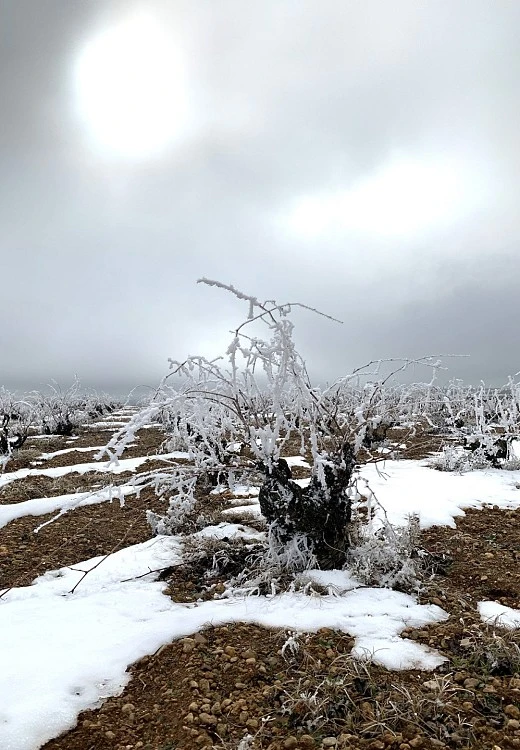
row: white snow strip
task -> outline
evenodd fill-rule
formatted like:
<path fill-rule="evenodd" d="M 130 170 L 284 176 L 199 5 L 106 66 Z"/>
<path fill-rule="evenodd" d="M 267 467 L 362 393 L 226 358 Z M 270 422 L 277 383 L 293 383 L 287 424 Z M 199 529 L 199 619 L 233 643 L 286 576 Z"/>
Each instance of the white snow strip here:
<path fill-rule="evenodd" d="M 113 433 L 120 429 L 128 424 L 127 422 L 123 423 L 104 423 L 88 424 L 83 427 L 90 428 L 99 428 L 99 432 L 108 432 Z M 139 430 L 146 429 L 160 429 L 161 426 L 158 424 L 146 424 L 144 425 L 140 425 Z"/>
<path fill-rule="evenodd" d="M 249 527 L 239 524 L 223 522 L 216 525 L 208 526 L 201 530 L 192 534 L 191 539 L 201 539 L 205 538 L 212 539 L 234 539 L 241 538 L 245 540 L 251 540 L 260 541 L 265 539 L 265 534 Z"/>
<path fill-rule="evenodd" d="M 91 462 L 61 467 L 57 467 L 44 469 L 22 469 L 12 472 L 7 472 L 0 475 L 0 488 L 16 480 L 31 476 L 37 476 L 60 477 L 70 473 L 106 472 L 118 474 L 129 471 L 134 472 L 142 465 L 148 461 L 154 460 L 165 461 L 179 459 L 189 459 L 189 454 L 185 452 L 176 451 L 169 453 L 152 455 L 126 459 L 111 462 L 103 461 Z"/>
<path fill-rule="evenodd" d="M 284 456 L 282 458 L 285 460 L 290 468 L 295 467 L 301 467 L 311 469 L 310 465 L 304 457 L 300 456 L 292 456 L 288 457 Z"/>
<path fill-rule="evenodd" d="M 260 487 L 255 486 L 241 485 L 235 485 L 232 489 L 233 495 L 237 498 L 257 497 L 259 495 Z"/>
<path fill-rule="evenodd" d="M 40 516 L 59 510 L 61 514 L 79 507 L 115 500 L 119 500 L 136 492 L 136 488 L 127 485 L 115 488 L 106 488 L 92 492 L 74 493 L 46 498 L 38 498 L 11 504 L 0 505 L 0 529 L 13 520 L 27 516 Z"/>
<path fill-rule="evenodd" d="M 246 503 L 249 505 L 258 505 L 258 495 L 251 495 L 249 496 L 241 496 L 226 498 L 227 502 L 231 504 L 236 506 L 241 505 Z"/>
<path fill-rule="evenodd" d="M 48 740 L 73 727 L 80 712 L 99 703 L 100 698 L 119 694 L 130 679 L 126 669 L 129 664 L 174 639 L 193 634 L 208 625 L 243 622 L 303 632 L 328 627 L 352 634 L 356 640 L 354 653 L 361 658 L 369 658 L 391 669 L 434 669 L 445 659 L 435 651 L 398 636 L 405 627 L 419 627 L 448 617 L 437 605 L 420 605 L 409 595 L 382 589 L 356 589 L 339 596 L 310 597 L 296 593 L 267 597 L 234 598 L 184 605 L 175 603 L 162 594 L 163 584 L 136 577 L 181 561 L 181 543 L 177 537 L 156 537 L 148 542 L 127 548 L 105 558 L 99 557 L 43 575 L 30 586 L 11 590 L 0 601 L 0 642 L 2 646 L 2 668 L 0 672 L 0 747 L 4 750 L 37 750 Z M 74 594 L 70 593 L 86 569 L 91 571 L 78 586 Z"/>
<path fill-rule="evenodd" d="M 48 453 L 44 453 L 38 458 L 44 460 L 49 460 L 57 456 L 64 455 L 73 452 L 92 452 L 102 450 L 105 446 L 94 446 L 92 447 L 75 447 L 62 449 L 52 452 Z"/>
<path fill-rule="evenodd" d="M 222 515 L 247 515 L 259 517 L 262 516 L 259 504 L 254 503 L 247 505 L 239 505 L 224 509 L 222 512 Z"/>
<path fill-rule="evenodd" d="M 108 414 L 103 417 L 101 421 L 110 422 L 126 422 L 133 416 L 129 413 L 119 413 L 113 412 L 112 414 Z"/>
<path fill-rule="evenodd" d="M 46 435 L 35 434 L 33 435 L 31 434 L 28 439 L 29 441 L 36 440 L 51 440 L 57 438 L 62 438 L 62 435 L 54 434 L 44 434 Z M 68 442 L 79 439 L 79 436 L 78 436 L 68 438 L 66 442 Z"/>
<path fill-rule="evenodd" d="M 424 461 L 400 460 L 368 465 L 361 469 L 358 490 L 366 496 L 367 491 L 363 489 L 363 480 L 367 481 L 369 487 L 387 512 L 389 521 L 394 524 L 401 525 L 405 524 L 410 514 L 415 513 L 419 516 L 421 527 L 426 528 L 436 525 L 445 525 L 455 527 L 454 518 L 464 515 L 464 508 L 480 508 L 487 505 L 495 505 L 501 508 L 508 509 L 520 507 L 520 471 L 509 471 L 494 469 L 477 470 L 461 474 L 439 471 L 429 467 Z M 375 513 L 382 517 L 382 511 Z"/>
<path fill-rule="evenodd" d="M 507 629 L 515 629 L 520 628 L 520 610 L 507 607 L 495 601 L 483 601 L 478 603 L 478 610 L 483 621 L 493 625 Z"/>

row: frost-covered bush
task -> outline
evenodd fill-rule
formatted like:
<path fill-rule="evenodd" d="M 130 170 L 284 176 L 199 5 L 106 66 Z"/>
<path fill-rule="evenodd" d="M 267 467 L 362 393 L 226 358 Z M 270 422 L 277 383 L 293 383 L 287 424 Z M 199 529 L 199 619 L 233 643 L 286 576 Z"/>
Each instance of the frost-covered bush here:
<path fill-rule="evenodd" d="M 56 383 L 50 384 L 50 393 L 33 392 L 30 397 L 34 407 L 38 429 L 44 434 L 48 434 L 70 436 L 78 427 L 114 410 L 118 404 L 115 400 L 105 394 L 99 394 L 94 391 L 85 394 L 79 381 L 76 379 L 68 389 L 62 390 Z"/>
<path fill-rule="evenodd" d="M 520 433 L 520 387 L 515 378 L 510 378 L 507 385 L 502 388 L 486 388 L 483 384 L 479 388 L 466 390 L 466 408 L 459 411 L 465 415 L 457 423 L 454 431 L 465 449 L 472 455 L 471 463 L 483 463 L 498 468 L 511 458 L 511 445 Z"/>
<path fill-rule="evenodd" d="M 0 470 L 2 470 L 11 456 L 13 451 L 21 447 L 26 441 L 32 424 L 34 419 L 34 410 L 31 403 L 24 398 L 20 398 L 3 387 L 0 387 Z"/>
<path fill-rule="evenodd" d="M 348 556 L 348 567 L 350 572 L 365 585 L 385 587 L 406 591 L 416 590 L 420 586 L 422 563 L 422 558 L 419 543 L 419 520 L 417 516 L 410 516 L 407 526 L 395 527 L 386 521 L 379 527 L 374 528 L 371 523 L 354 527 L 351 534 L 351 545 Z"/>
<path fill-rule="evenodd" d="M 70 435 L 77 427 L 114 410 L 119 405 L 111 396 L 93 391 L 86 393 L 82 392 L 79 381 L 75 380 L 70 388 L 63 391 L 56 385 L 50 386 L 50 393 L 33 392 L 19 396 L 9 391 L 4 386 L 0 387 L 0 471 L 4 468 L 14 451 L 24 444 L 32 431 L 36 433 Z"/>
<path fill-rule="evenodd" d="M 507 384 L 501 388 L 489 388 L 482 384 L 478 387 L 465 385 L 459 380 L 452 381 L 448 386 L 436 391 L 435 406 L 427 416 L 427 421 L 432 426 L 436 425 L 463 449 L 447 446 L 442 456 L 435 458 L 433 462 L 436 468 L 447 471 L 468 471 L 472 469 L 489 467 L 502 468 L 512 459 L 512 444 L 520 434 L 520 386 L 516 376 L 509 379 Z"/>
<path fill-rule="evenodd" d="M 83 410 L 89 419 L 94 420 L 112 413 L 116 409 L 122 405 L 118 401 L 108 394 L 98 392 L 93 390 L 88 392 L 83 396 L 82 401 Z"/>
<path fill-rule="evenodd" d="M 464 439 L 464 449 L 471 452 L 474 463 L 482 462 L 495 468 L 500 468 L 503 461 L 507 461 L 510 456 L 510 446 L 512 441 L 512 437 L 493 434 L 489 434 L 472 435 Z"/>
<path fill-rule="evenodd" d="M 163 518 L 150 513 L 150 521 L 157 532 L 175 531 L 195 508 L 198 492 L 219 484 L 231 486 L 243 475 L 261 482 L 260 504 L 270 526 L 270 534 L 279 546 L 289 545 L 298 536 L 306 536 L 309 553 L 315 555 L 322 564 L 330 558 L 344 559 L 346 528 L 350 520 L 350 502 L 346 494 L 354 467 L 353 451 L 349 443 L 350 429 L 338 411 L 333 393 L 324 393 L 311 385 L 304 361 L 295 348 L 290 314 L 294 305 L 280 305 L 273 301 L 262 302 L 229 286 L 204 280 L 208 284 L 223 288 L 248 304 L 249 316 L 237 328 L 223 360 L 208 360 L 203 357 L 190 357 L 184 362 L 171 361 L 176 387 L 166 378 L 151 402 L 108 446 L 108 450 L 119 454 L 141 424 L 159 415 L 176 445 L 187 444 L 191 466 L 174 466 L 167 475 L 154 480 L 159 492 L 171 492 L 170 508 Z M 303 488 L 292 481 L 291 470 L 281 456 L 286 444 L 296 440 L 300 451 L 309 450 L 312 457 L 312 477 L 308 488 Z"/>
<path fill-rule="evenodd" d="M 430 460 L 429 465 L 436 470 L 445 472 L 464 473 L 477 469 L 481 469 L 485 468 L 489 465 L 486 459 L 481 457 L 478 453 L 469 453 L 460 447 L 450 446 L 445 446 L 442 451 Z"/>
<path fill-rule="evenodd" d="M 269 528 L 268 554 L 275 565 L 292 571 L 315 565 L 340 568 L 346 562 L 352 509 L 350 489 L 360 449 L 376 443 L 403 410 L 407 401 L 407 389 L 392 386 L 391 377 L 408 366 L 408 360 L 375 361 L 323 389 L 311 383 L 305 363 L 295 346 L 291 314 L 294 308 L 306 305 L 261 301 L 228 285 L 203 279 L 203 283 L 223 289 L 247 305 L 248 315 L 236 329 L 224 356 L 214 360 L 192 355 L 182 362 L 171 360 L 171 370 L 150 400 L 110 442 L 104 452 L 116 459 L 144 424 L 159 419 L 167 431 L 171 448 L 186 448 L 189 462 L 175 463 L 165 471 L 146 478 L 159 494 L 170 498 L 166 514 L 149 513 L 149 520 L 156 533 L 174 533 L 198 517 L 197 501 L 212 487 L 230 487 L 243 481 L 260 485 L 259 502 Z M 308 455 L 311 468 L 311 479 L 305 487 L 293 480 L 291 469 L 283 457 L 289 451 Z M 439 363 L 427 358 L 415 362 L 437 367 Z"/>

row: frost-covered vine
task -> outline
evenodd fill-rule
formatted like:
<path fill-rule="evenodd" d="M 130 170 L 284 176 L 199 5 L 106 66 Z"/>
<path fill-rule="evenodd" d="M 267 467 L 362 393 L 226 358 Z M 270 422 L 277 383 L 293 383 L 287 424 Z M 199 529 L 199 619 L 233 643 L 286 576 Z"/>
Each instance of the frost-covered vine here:
<path fill-rule="evenodd" d="M 372 449 L 385 440 L 388 429 L 406 412 L 408 391 L 393 385 L 394 376 L 412 363 L 405 359 L 372 362 L 324 388 L 311 383 L 305 362 L 296 347 L 291 313 L 296 306 L 323 316 L 318 310 L 299 303 L 278 303 L 273 300 L 262 301 L 227 284 L 202 278 L 199 282 L 223 290 L 247 305 L 247 317 L 235 328 L 224 356 L 211 360 L 197 354 L 182 361 L 170 360 L 170 370 L 151 399 L 109 443 L 105 452 L 115 461 L 143 425 L 156 420 L 166 429 L 168 450 L 186 450 L 167 470 L 144 479 L 170 501 L 165 514 L 149 513 L 149 521 L 157 533 L 174 533 L 197 519 L 198 500 L 213 489 L 232 488 L 241 481 L 260 485 L 259 504 L 269 528 L 268 554 L 287 569 L 307 567 L 310 561 L 323 567 L 343 566 L 347 557 L 352 496 L 349 491 L 361 451 L 365 460 L 380 460 L 380 455 L 372 455 Z M 308 483 L 294 481 L 291 469 L 284 456 L 297 452 L 307 457 L 312 471 Z M 412 361 L 433 368 L 434 375 L 441 362 L 429 357 Z"/>

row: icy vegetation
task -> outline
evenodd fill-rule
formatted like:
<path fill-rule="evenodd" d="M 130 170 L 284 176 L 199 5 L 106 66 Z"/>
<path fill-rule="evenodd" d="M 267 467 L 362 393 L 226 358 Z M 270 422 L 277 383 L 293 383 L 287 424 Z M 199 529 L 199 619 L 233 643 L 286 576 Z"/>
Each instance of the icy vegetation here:
<path fill-rule="evenodd" d="M 433 604 L 418 604 L 416 597 L 433 571 L 427 552 L 421 548 L 420 530 L 436 525 L 452 526 L 466 508 L 520 508 L 520 383 L 512 377 L 503 389 L 470 388 L 457 381 L 444 388 L 437 384 L 438 357 L 372 362 L 324 388 L 313 384 L 294 342 L 291 312 L 301 304 L 261 301 L 230 286 L 203 279 L 203 283 L 232 295 L 247 306 L 247 316 L 236 328 L 223 358 L 209 361 L 201 355 L 175 362 L 153 395 L 136 409 L 118 409 L 108 397 L 81 396 L 78 383 L 64 393 L 55 387 L 51 395 L 29 394 L 19 398 L 4 389 L 0 390 L 0 488 L 15 488 L 28 478 L 93 473 L 110 476 L 112 485 L 93 490 L 0 504 L 0 529 L 20 518 L 57 513 L 34 531 L 84 506 L 116 501 L 122 505 L 150 487 L 162 503 L 147 512 L 150 540 L 44 574 L 29 586 L 0 588 L 0 638 L 4 651 L 0 682 L 0 746 L 9 750 L 33 750 L 75 724 L 79 712 L 122 690 L 128 680 L 127 665 L 174 639 L 190 635 L 210 624 L 245 622 L 305 633 L 328 627 L 354 636 L 353 657 L 395 669 L 434 669 L 445 661 L 442 653 L 399 636 L 401 631 L 448 619 L 450 613 Z M 234 569 L 211 599 L 188 602 L 173 601 L 158 574 L 204 559 L 207 555 L 213 572 Z M 114 432 L 106 447 L 70 447 L 39 454 L 29 468 L 6 470 L 31 435 L 52 434 L 68 436 L 87 424 Z M 139 431 L 155 424 L 166 435 L 162 452 L 125 459 L 124 451 L 139 444 Z M 485 600 L 478 607 L 483 620 L 511 630 L 520 626 L 519 611 Z M 419 435 L 441 440 L 433 456 L 402 458 Z M 97 452 L 94 461 L 46 468 L 45 461 L 67 458 L 74 452 Z M 401 384 L 398 376 L 412 364 L 425 368 L 425 384 Z M 123 472 L 138 472 L 134 478 L 115 479 Z M 143 465 L 153 459 L 154 469 Z"/>
<path fill-rule="evenodd" d="M 34 391 L 20 396 L 9 391 L 4 387 L 0 387 L 0 471 L 4 468 L 14 452 L 25 444 L 29 436 L 33 434 L 70 436 L 80 426 L 100 417 L 111 413 L 119 404 L 110 396 L 93 391 L 83 392 L 80 381 L 76 380 L 67 390 L 61 390 L 57 384 L 50 385 L 48 393 Z"/>

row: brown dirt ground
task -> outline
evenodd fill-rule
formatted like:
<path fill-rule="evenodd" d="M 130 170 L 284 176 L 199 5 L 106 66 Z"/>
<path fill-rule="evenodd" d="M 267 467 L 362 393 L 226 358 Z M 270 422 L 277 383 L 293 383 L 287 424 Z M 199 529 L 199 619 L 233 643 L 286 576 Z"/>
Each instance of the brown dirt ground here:
<path fill-rule="evenodd" d="M 422 545 L 440 560 L 438 573 L 428 582 L 421 600 L 440 605 L 450 613 L 450 620 L 420 629 L 404 631 L 403 636 L 440 650 L 449 660 L 434 672 L 393 672 L 352 661 L 348 656 L 354 640 L 347 635 L 327 629 L 301 638 L 298 652 L 281 651 L 288 634 L 248 625 L 209 628 L 201 634 L 168 644 L 129 668 L 131 680 L 120 696 L 109 698 L 98 709 L 82 712 L 75 728 L 45 745 L 45 750 L 182 750 L 203 749 L 236 750 L 246 733 L 252 738 L 246 750 L 271 750 L 325 748 L 340 750 L 448 749 L 507 750 L 520 747 L 520 635 L 482 624 L 475 606 L 480 599 L 492 599 L 514 608 L 520 607 L 520 512 L 486 508 L 457 519 L 457 529 L 437 527 L 422 533 Z M 126 546 L 150 537 L 143 510 L 161 502 L 145 490 L 139 499 L 127 498 L 124 509 L 116 502 L 77 509 L 34 535 L 32 531 L 45 517 L 19 519 L 0 530 L 0 563 L 3 585 L 24 585 L 44 571 L 111 551 L 118 544 Z M 175 600 L 190 600 L 218 590 L 218 582 L 204 580 L 204 565 L 176 569 L 168 585 Z M 139 448 L 148 445 L 150 454 L 157 448 L 149 429 Z M 225 498 L 206 498 L 207 509 L 218 510 Z M 103 481 L 103 475 L 89 474 L 90 481 Z"/>
<path fill-rule="evenodd" d="M 425 545 L 431 552 L 443 547 L 453 560 L 442 575 L 436 575 L 421 598 L 444 607 L 451 615 L 447 622 L 405 631 L 403 636 L 440 650 L 449 660 L 432 673 L 411 671 L 394 673 L 378 667 L 354 664 L 347 658 L 354 639 L 328 629 L 302 638 L 300 652 L 280 654 L 288 634 L 245 625 L 211 628 L 200 635 L 170 644 L 130 668 L 132 680 L 120 696 L 108 699 L 99 710 L 83 712 L 75 729 L 45 746 L 45 750 L 126 750 L 141 748 L 148 750 L 185 750 L 210 747 L 235 750 L 246 732 L 253 736 L 252 748 L 266 750 L 327 747 L 370 750 L 424 748 L 520 748 L 520 634 L 505 634 L 495 666 L 485 656 L 503 631 L 481 624 L 475 602 L 491 596 L 509 606 L 519 607 L 520 591 L 518 576 L 511 576 L 511 562 L 520 552 L 520 511 L 506 513 L 489 509 L 469 512 L 456 529 L 433 529 L 423 534 Z M 175 598 L 188 600 L 201 595 L 204 584 L 184 579 L 181 570 L 176 571 L 172 587 Z M 506 525 L 508 532 L 494 558 L 484 557 L 495 542 L 489 537 Z M 475 572 L 475 556 L 482 556 L 482 565 Z"/>
<path fill-rule="evenodd" d="M 0 590 L 7 587 L 29 585 L 34 578 L 49 570 L 60 568 L 96 556 L 108 554 L 118 548 L 146 541 L 150 536 L 150 528 L 146 522 L 145 513 L 147 509 L 160 510 L 166 501 L 159 501 L 151 490 L 144 490 L 139 498 L 128 496 L 122 508 L 118 500 L 78 508 L 67 513 L 35 534 L 34 528 L 56 516 L 58 512 L 36 517 L 27 516 L 13 521 L 0 530 Z"/>
<path fill-rule="evenodd" d="M 11 504 L 37 498 L 42 498 L 87 491 L 100 488 L 110 481 L 108 475 L 95 472 L 90 472 L 83 474 L 75 473 L 67 474 L 62 477 L 55 478 L 39 475 L 27 477 L 23 479 L 14 481 L 0 488 L 0 504 Z M 131 477 L 130 473 L 117 475 L 118 480 Z"/>
<path fill-rule="evenodd" d="M 105 473 L 89 472 L 82 474 L 74 472 L 57 478 L 38 475 L 15 481 L 0 488 L 0 505 L 18 502 L 38 498 L 87 491 L 95 487 L 102 487 L 110 483 L 110 476 Z M 25 468 L 48 469 L 93 462 L 96 452 L 72 452 L 60 455 L 36 465 L 35 460 L 43 453 L 71 447 L 66 438 L 52 438 L 53 447 L 36 450 L 32 444 L 24 446 L 7 465 L 8 473 Z M 164 440 L 164 435 L 157 429 L 148 429 L 139 431 L 137 443 L 126 449 L 121 458 L 125 459 L 159 454 Z M 88 435 L 80 432 L 80 438 L 87 444 L 83 447 L 106 444 L 110 435 L 91 430 Z M 164 460 L 153 459 L 146 462 L 138 468 L 136 474 L 157 469 L 164 468 Z M 129 471 L 114 476 L 116 484 L 122 483 L 135 475 Z M 102 464 L 107 460 L 106 456 L 98 462 Z M 73 447 L 81 447 L 77 441 Z"/>
<path fill-rule="evenodd" d="M 59 450 L 83 448 L 106 445 L 112 434 L 108 432 L 93 429 L 80 428 L 73 437 L 78 438 L 71 442 L 68 437 L 50 436 L 48 440 L 38 440 L 29 438 L 22 448 L 13 457 L 7 464 L 6 471 L 10 472 L 25 468 L 52 468 L 93 461 L 96 450 L 89 452 L 72 450 L 68 453 L 44 461 L 36 466 L 32 463 L 44 453 L 52 453 Z M 151 428 L 139 431 L 135 444 L 128 447 L 124 453 L 124 458 L 130 458 L 159 453 L 164 440 L 164 435 L 159 429 Z"/>

